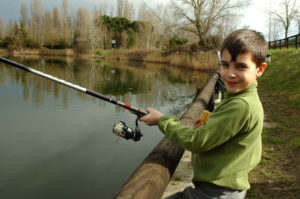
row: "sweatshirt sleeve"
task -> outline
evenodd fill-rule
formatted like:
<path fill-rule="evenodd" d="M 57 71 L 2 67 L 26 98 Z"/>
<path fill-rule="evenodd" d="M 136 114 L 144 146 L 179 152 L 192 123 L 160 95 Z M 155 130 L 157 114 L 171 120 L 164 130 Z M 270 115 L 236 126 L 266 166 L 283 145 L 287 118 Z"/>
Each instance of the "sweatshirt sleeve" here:
<path fill-rule="evenodd" d="M 160 118 L 158 122 L 158 126 L 161 131 L 165 134 L 168 139 L 177 145 L 193 152 L 200 152 L 207 151 L 213 148 L 222 144 L 240 132 L 246 131 L 248 127 L 249 111 L 249 104 L 245 101 L 241 99 L 235 99 L 219 107 L 217 111 L 211 113 L 208 122 L 196 129 L 182 125 L 178 119 L 173 116 L 169 115 L 165 115 Z"/>

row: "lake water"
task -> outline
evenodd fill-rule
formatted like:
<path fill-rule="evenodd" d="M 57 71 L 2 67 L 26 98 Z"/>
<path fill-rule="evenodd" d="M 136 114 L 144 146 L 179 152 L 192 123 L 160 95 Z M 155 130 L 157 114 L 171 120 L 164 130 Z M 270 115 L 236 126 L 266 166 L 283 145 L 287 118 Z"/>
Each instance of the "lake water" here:
<path fill-rule="evenodd" d="M 139 142 L 118 138 L 112 134 L 112 126 L 119 121 L 124 121 L 129 127 L 134 127 L 136 116 L 121 108 L 32 74 L 1 63 L 0 64 L 0 198 L 7 199 L 54 199 L 111 198 L 125 182 L 132 173 L 163 137 L 157 127 L 149 127 L 140 123 L 143 136 Z M 209 77 L 206 73 L 162 65 L 139 63 L 107 63 L 94 60 L 73 60 L 69 58 L 14 58 L 10 59 L 49 74 L 89 89 L 109 96 L 144 110 L 148 107 L 152 107 L 164 113 L 174 114 L 180 116 L 186 109 L 195 95 L 197 88 L 204 86 Z"/>

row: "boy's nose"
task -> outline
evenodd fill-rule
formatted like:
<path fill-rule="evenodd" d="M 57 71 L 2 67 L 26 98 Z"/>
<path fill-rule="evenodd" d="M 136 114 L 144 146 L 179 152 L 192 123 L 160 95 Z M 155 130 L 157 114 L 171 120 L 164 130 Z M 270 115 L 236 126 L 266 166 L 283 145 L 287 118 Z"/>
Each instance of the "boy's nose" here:
<path fill-rule="evenodd" d="M 228 77 L 235 77 L 236 76 L 235 71 L 234 69 L 230 68 L 229 67 L 228 74 L 227 72 Z"/>

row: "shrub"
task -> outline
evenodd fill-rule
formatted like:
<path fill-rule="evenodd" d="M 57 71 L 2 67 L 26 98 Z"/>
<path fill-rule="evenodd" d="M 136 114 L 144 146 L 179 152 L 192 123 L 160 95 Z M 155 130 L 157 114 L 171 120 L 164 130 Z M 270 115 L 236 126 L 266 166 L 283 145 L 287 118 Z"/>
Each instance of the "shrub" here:
<path fill-rule="evenodd" d="M 181 38 L 177 36 L 173 36 L 173 37 L 169 39 L 168 47 L 169 49 L 173 49 L 178 48 L 186 44 L 188 41 L 186 38 Z"/>

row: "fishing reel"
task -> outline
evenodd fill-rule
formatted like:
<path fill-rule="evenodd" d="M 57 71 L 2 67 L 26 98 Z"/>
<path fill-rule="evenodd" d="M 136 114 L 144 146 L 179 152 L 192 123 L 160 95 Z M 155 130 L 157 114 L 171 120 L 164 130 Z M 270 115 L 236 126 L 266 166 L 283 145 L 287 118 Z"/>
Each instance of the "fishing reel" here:
<path fill-rule="evenodd" d="M 136 122 L 136 126 L 134 130 L 126 125 L 125 122 L 121 121 L 117 123 L 113 126 L 113 133 L 120 137 L 121 137 L 128 140 L 131 139 L 135 141 L 139 141 L 143 135 L 141 133 L 140 129 L 138 125 L 138 120 L 139 118 L 137 116 Z"/>

